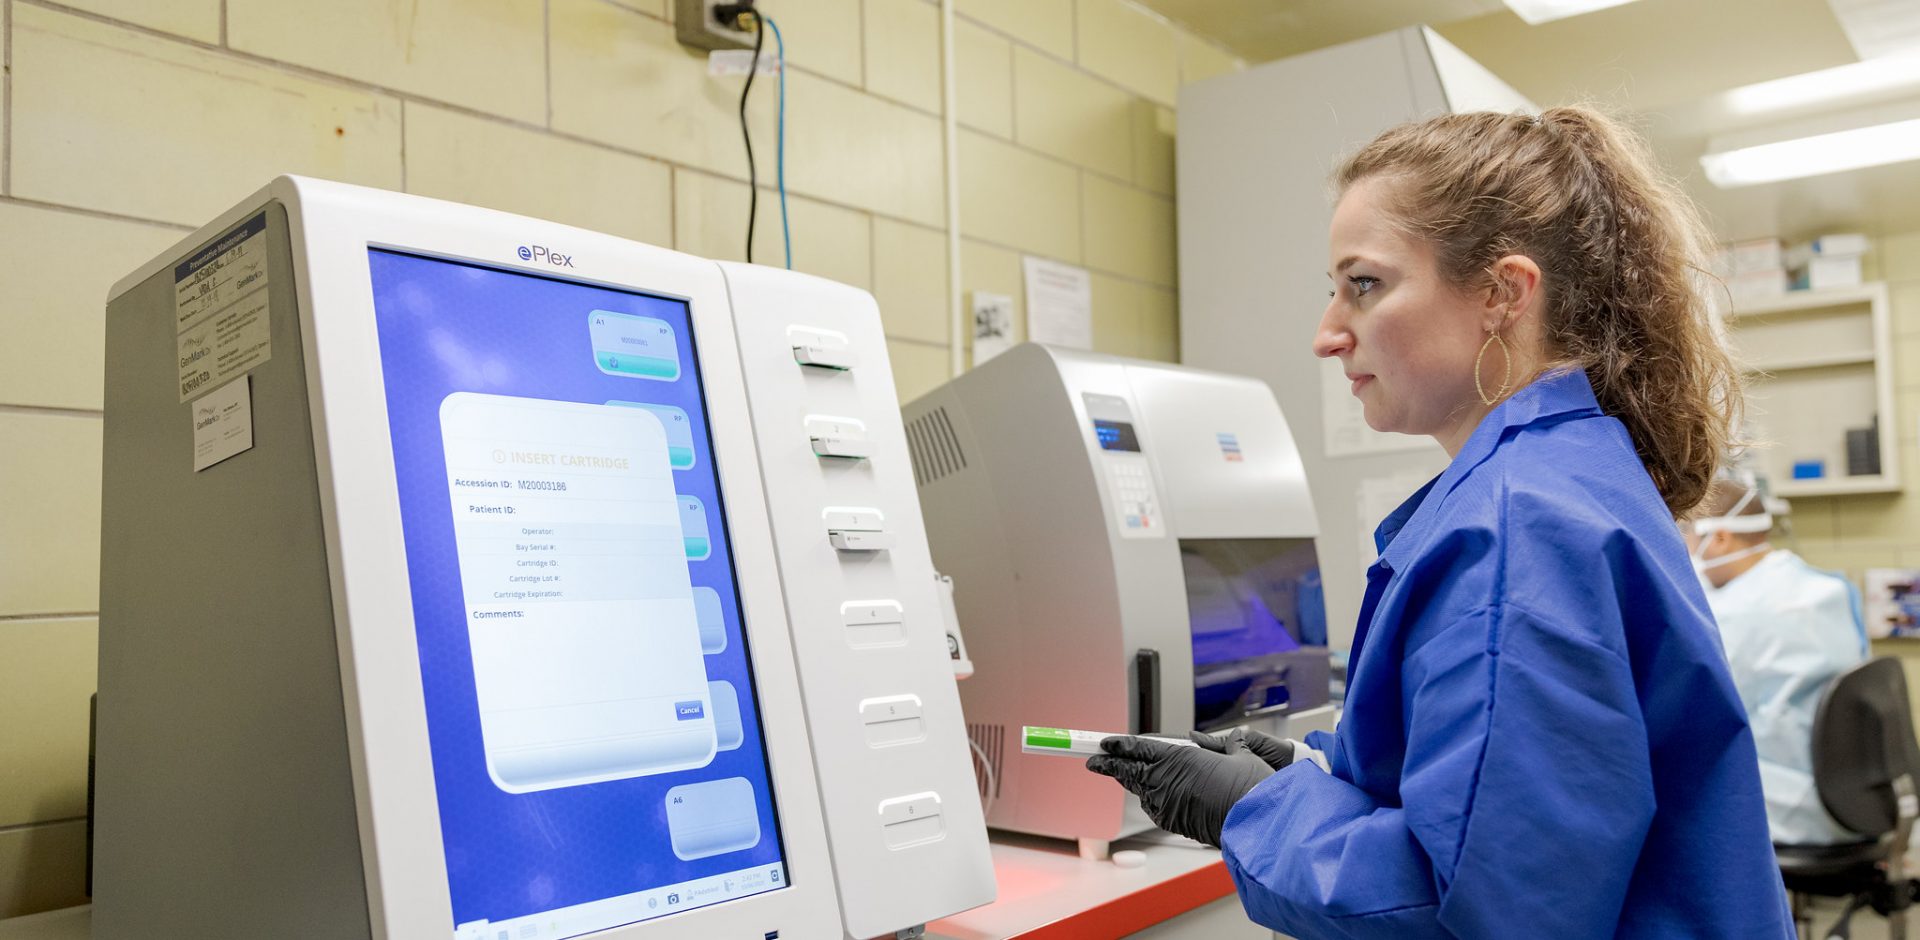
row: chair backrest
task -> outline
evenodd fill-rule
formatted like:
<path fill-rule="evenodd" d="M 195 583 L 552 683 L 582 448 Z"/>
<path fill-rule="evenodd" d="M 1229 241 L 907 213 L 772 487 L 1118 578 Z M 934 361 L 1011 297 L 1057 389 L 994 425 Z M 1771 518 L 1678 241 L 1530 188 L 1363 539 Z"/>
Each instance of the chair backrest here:
<path fill-rule="evenodd" d="M 1822 696 L 1816 713 L 1812 739 L 1813 776 L 1818 794 L 1827 811 L 1843 826 L 1862 835 L 1877 837 L 1895 829 L 1899 813 L 1893 782 L 1903 774 L 1920 783 L 1920 743 L 1916 743 L 1904 670 L 1897 659 L 1883 656 L 1866 662 L 1835 678 Z"/>

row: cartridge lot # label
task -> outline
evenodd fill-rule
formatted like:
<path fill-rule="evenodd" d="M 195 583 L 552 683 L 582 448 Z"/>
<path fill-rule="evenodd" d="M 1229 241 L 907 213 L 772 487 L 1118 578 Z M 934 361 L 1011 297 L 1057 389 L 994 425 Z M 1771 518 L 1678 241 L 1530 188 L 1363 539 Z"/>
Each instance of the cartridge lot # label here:
<path fill-rule="evenodd" d="M 221 386 L 270 359 L 266 218 L 261 212 L 175 267 L 176 337 L 180 402 L 185 402 Z"/>

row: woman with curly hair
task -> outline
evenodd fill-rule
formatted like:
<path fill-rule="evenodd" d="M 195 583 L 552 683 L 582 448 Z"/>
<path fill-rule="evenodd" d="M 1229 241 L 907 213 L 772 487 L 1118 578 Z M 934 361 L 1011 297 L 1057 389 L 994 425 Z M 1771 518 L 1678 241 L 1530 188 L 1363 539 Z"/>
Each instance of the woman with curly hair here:
<path fill-rule="evenodd" d="M 1360 150 L 1339 168 L 1329 272 L 1335 286 L 1313 343 L 1318 356 L 1338 357 L 1372 428 L 1434 437 L 1452 462 L 1381 524 L 1352 651 L 1346 708 L 1337 731 L 1294 743 L 1241 732 L 1188 747 L 1137 737 L 1109 737 L 1088 768 L 1116 777 L 1164 827 L 1220 846 L 1252 919 L 1298 937 L 1792 938 L 1795 933 L 1769 839 L 1753 740 L 1707 604 L 1673 519 L 1693 513 L 1729 450 L 1740 386 L 1699 291 L 1704 227 L 1631 133 L 1586 108 L 1554 108 L 1538 116 L 1466 113 L 1399 126 Z"/>

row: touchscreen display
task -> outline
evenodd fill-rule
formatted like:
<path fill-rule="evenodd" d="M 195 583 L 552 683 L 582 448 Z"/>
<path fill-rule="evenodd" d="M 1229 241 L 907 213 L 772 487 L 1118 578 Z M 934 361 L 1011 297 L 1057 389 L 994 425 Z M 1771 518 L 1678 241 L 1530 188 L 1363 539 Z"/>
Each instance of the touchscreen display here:
<path fill-rule="evenodd" d="M 455 940 L 557 940 L 784 887 L 787 882 L 688 306 L 682 301 L 374 248 L 369 258 Z"/>

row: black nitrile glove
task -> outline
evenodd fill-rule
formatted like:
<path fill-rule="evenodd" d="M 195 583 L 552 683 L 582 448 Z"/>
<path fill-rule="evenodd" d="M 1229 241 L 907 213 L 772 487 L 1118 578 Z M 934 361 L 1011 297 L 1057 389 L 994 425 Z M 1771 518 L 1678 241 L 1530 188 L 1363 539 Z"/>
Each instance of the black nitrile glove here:
<path fill-rule="evenodd" d="M 1087 769 L 1113 778 L 1140 799 L 1143 809 L 1163 829 L 1218 847 L 1224 822 L 1232 806 L 1274 771 L 1263 759 L 1249 750 L 1244 740 L 1229 738 L 1221 752 L 1142 737 L 1119 735 L 1101 740 L 1102 754 L 1087 759 Z"/>
<path fill-rule="evenodd" d="M 1224 735 L 1214 735 L 1196 731 L 1189 734 L 1190 739 L 1208 750 L 1225 753 L 1233 740 L 1243 741 L 1248 749 L 1263 760 L 1274 770 L 1281 770 L 1294 761 L 1294 744 L 1290 740 L 1274 737 L 1255 730 L 1236 728 Z"/>

